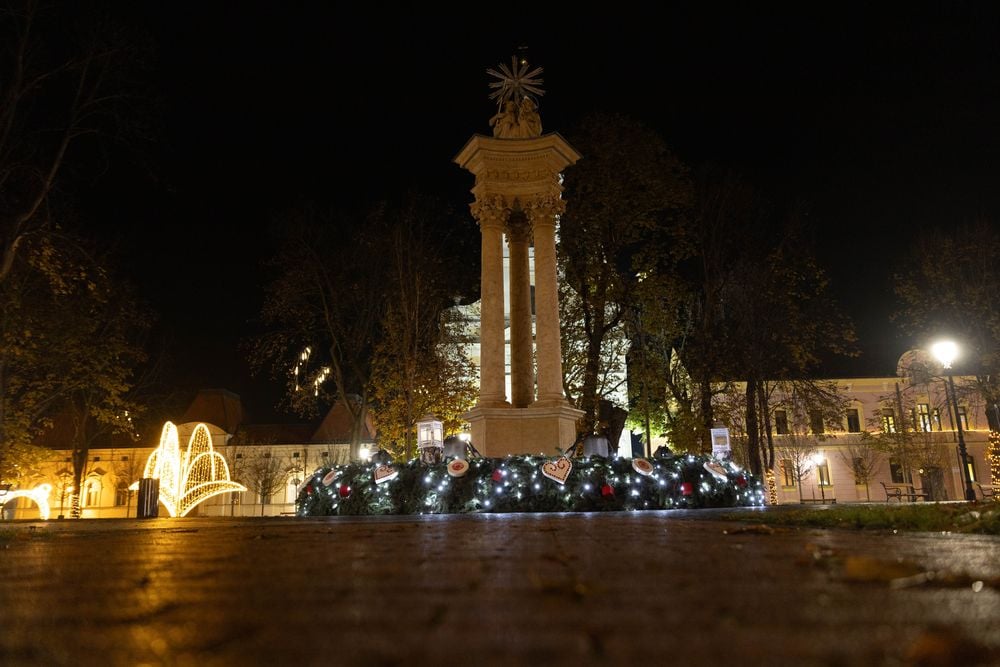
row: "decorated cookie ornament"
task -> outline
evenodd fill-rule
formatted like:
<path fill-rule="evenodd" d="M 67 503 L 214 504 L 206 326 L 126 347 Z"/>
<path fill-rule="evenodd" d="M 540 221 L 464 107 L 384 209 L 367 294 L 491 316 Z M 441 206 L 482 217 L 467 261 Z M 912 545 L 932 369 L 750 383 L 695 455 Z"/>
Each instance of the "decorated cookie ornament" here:
<path fill-rule="evenodd" d="M 399 474 L 398 470 L 396 470 L 389 465 L 384 464 L 379 466 L 375 469 L 374 476 L 375 484 L 379 484 L 390 481 L 397 478 Z"/>
<path fill-rule="evenodd" d="M 337 470 L 331 470 L 323 477 L 322 482 L 323 485 L 328 487 L 332 485 L 337 476 Z"/>
<path fill-rule="evenodd" d="M 654 470 L 653 464 L 645 458 L 634 458 L 632 461 L 632 468 L 638 473 L 645 476 L 650 476 Z"/>
<path fill-rule="evenodd" d="M 541 469 L 543 475 L 548 478 L 562 485 L 564 485 L 573 467 L 572 463 L 567 457 L 563 456 L 553 460 L 542 464 Z"/>
<path fill-rule="evenodd" d="M 718 461 L 708 461 L 704 463 L 704 468 L 716 478 L 721 481 L 726 481 L 727 477 L 725 469 Z"/>
<path fill-rule="evenodd" d="M 447 468 L 448 474 L 452 477 L 456 477 L 456 478 L 464 476 L 469 471 L 469 465 L 465 460 L 459 459 L 454 459 L 448 463 Z"/>

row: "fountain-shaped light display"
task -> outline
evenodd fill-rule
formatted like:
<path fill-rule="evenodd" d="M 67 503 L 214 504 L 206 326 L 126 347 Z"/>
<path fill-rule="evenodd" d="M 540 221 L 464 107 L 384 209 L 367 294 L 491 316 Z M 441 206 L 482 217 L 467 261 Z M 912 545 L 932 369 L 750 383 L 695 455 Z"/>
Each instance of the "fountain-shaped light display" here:
<path fill-rule="evenodd" d="M 214 451 L 211 435 L 205 423 L 198 423 L 190 437 L 186 452 L 181 456 L 177 427 L 169 421 L 164 424 L 159 447 L 150 455 L 145 467 L 144 477 L 160 479 L 159 498 L 171 517 L 182 517 L 201 502 L 213 496 L 228 492 L 245 492 L 247 487 L 230 480 L 228 465 L 222 455 Z"/>
<path fill-rule="evenodd" d="M 0 490 L 0 509 L 5 504 L 15 499 L 22 497 L 27 497 L 33 500 L 38 507 L 40 520 L 48 520 L 50 515 L 50 508 L 48 500 L 52 487 L 49 483 L 44 483 L 32 489 L 22 489 L 4 492 Z"/>

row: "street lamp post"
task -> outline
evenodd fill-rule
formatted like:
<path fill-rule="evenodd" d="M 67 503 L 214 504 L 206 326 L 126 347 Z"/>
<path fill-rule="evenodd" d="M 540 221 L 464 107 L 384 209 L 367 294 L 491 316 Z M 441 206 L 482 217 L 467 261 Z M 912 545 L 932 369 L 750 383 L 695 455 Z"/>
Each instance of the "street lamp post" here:
<path fill-rule="evenodd" d="M 951 406 L 949 410 L 953 410 L 959 446 L 959 450 L 963 471 L 963 479 L 965 486 L 965 497 L 967 501 L 976 502 L 976 496 L 970 476 L 967 451 L 961 421 L 959 416 L 957 396 L 952 371 L 952 363 L 958 354 L 958 347 L 953 341 L 941 341 L 932 345 L 931 350 L 933 355 L 942 365 L 947 375 L 948 383 L 946 390 L 946 402 L 948 402 L 948 394 L 950 389 L 950 400 Z"/>

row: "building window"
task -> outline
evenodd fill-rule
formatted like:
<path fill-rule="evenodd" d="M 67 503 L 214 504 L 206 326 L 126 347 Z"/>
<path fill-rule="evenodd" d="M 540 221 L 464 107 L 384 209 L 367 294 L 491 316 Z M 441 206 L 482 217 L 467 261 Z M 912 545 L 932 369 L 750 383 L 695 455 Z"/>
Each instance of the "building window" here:
<path fill-rule="evenodd" d="M 891 408 L 883 408 L 881 414 L 881 423 L 883 432 L 888 433 L 896 433 L 896 426 L 894 413 Z"/>
<path fill-rule="evenodd" d="M 957 409 L 959 423 L 960 423 L 962 430 L 967 431 L 969 430 L 969 425 L 968 421 L 967 410 L 965 406 L 958 406 Z"/>
<path fill-rule="evenodd" d="M 852 461 L 852 470 L 854 477 L 854 481 L 856 485 L 862 485 L 866 483 L 862 480 L 867 476 L 865 473 L 865 461 L 860 457 L 854 457 Z"/>
<path fill-rule="evenodd" d="M 301 457 L 299 452 L 295 452 L 292 454 L 292 458 L 296 459 Z"/>
<path fill-rule="evenodd" d="M 814 434 L 818 435 L 824 433 L 824 422 L 822 413 L 818 411 L 813 411 L 809 413 L 811 431 Z"/>
<path fill-rule="evenodd" d="M 81 499 L 84 507 L 95 507 L 99 505 L 100 499 L 101 485 L 99 481 L 95 479 L 91 479 L 84 483 L 84 492 Z"/>
<path fill-rule="evenodd" d="M 121 462 L 126 462 L 130 459 L 129 458 L 126 454 L 126 456 L 122 456 L 120 459 Z"/>
<path fill-rule="evenodd" d="M 99 456 L 94 456 L 93 458 L 93 462 L 99 462 L 101 461 L 101 457 Z"/>
<path fill-rule="evenodd" d="M 783 479 L 783 487 L 795 487 L 796 479 L 794 472 L 794 468 L 792 460 L 788 459 L 782 459 L 780 463 Z"/>
<path fill-rule="evenodd" d="M 934 429 L 938 431 L 942 431 L 942 425 L 941 421 L 940 412 L 938 408 L 934 408 L 932 412 L 932 417 Z"/>
<path fill-rule="evenodd" d="M 115 493 L 115 506 L 119 507 L 124 506 L 128 503 L 128 497 L 129 493 L 128 489 L 128 485 L 124 480 L 117 482 Z"/>
<path fill-rule="evenodd" d="M 858 409 L 847 409 L 847 430 L 851 433 L 857 433 L 861 431 L 860 421 L 860 417 Z"/>
<path fill-rule="evenodd" d="M 916 419 L 915 428 L 920 431 L 929 432 L 932 430 L 932 426 L 930 408 L 929 404 L 921 403 L 916 406 Z"/>
<path fill-rule="evenodd" d="M 788 427 L 787 412 L 784 410 L 776 410 L 774 414 L 775 422 L 775 430 L 778 435 L 783 435 L 788 434 Z"/>
<path fill-rule="evenodd" d="M 905 472 L 903 465 L 898 459 L 890 458 L 889 462 L 891 481 L 896 484 L 910 483 Z"/>
<path fill-rule="evenodd" d="M 819 486 L 824 486 L 826 487 L 831 486 L 829 464 L 827 459 L 824 458 L 815 464 L 817 477 Z"/>

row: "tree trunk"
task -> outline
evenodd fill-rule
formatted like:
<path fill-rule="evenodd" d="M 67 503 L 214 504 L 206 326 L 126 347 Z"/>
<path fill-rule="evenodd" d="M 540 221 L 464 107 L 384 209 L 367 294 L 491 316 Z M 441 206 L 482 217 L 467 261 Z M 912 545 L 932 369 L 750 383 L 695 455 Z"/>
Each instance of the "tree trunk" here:
<path fill-rule="evenodd" d="M 757 389 L 758 383 L 755 379 L 747 380 L 746 391 L 746 422 L 748 467 L 754 476 L 760 477 L 762 471 L 759 435 L 759 427 L 757 413 Z"/>
<path fill-rule="evenodd" d="M 702 453 L 707 453 L 711 451 L 711 430 L 714 425 L 714 415 L 712 403 L 712 398 L 711 381 L 707 376 L 703 376 L 699 382 L 700 389 L 699 394 L 700 409 L 703 427 L 702 431 L 699 435 L 702 443 Z"/>

